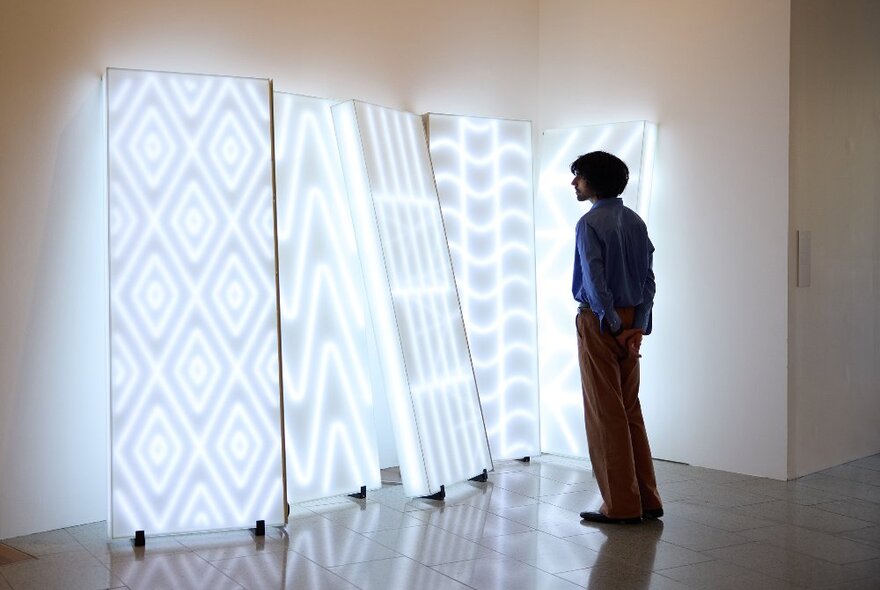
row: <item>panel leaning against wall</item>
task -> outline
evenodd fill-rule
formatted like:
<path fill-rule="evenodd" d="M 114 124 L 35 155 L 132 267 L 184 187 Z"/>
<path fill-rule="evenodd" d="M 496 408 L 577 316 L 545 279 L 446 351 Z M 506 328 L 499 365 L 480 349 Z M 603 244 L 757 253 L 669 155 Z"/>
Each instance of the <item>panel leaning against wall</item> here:
<path fill-rule="evenodd" d="M 111 440 L 110 527 L 112 536 L 129 536 L 138 529 L 153 534 L 253 526 L 256 519 L 279 524 L 284 518 L 281 461 L 280 405 L 274 248 L 273 189 L 270 132 L 270 81 L 110 69 L 107 73 L 111 360 Z"/>
<path fill-rule="evenodd" d="M 462 481 L 493 468 L 455 284 L 422 119 L 416 115 L 357 102 L 346 102 L 332 108 L 365 279 L 373 329 L 393 423 L 405 494 L 415 496 L 438 493 L 443 485 Z"/>
<path fill-rule="evenodd" d="M 493 459 L 522 458 L 540 453 L 534 250 L 531 122 L 435 114 L 427 116 L 430 151 L 457 285 Z"/>
<path fill-rule="evenodd" d="M 589 209 L 589 203 L 578 203 L 571 182 L 570 164 L 579 156 L 599 149 L 615 154 L 626 163 L 630 171 L 630 181 L 622 196 L 625 204 L 636 211 L 647 221 L 656 134 L 656 125 L 642 121 L 544 131 L 542 139 L 539 189 L 535 207 L 536 271 L 538 308 L 538 337 L 541 401 L 541 447 L 543 452 L 578 457 L 588 457 L 575 327 L 576 305 L 571 291 L 575 244 L 575 225 Z"/>
<path fill-rule="evenodd" d="M 358 491 L 363 485 L 370 489 L 381 487 L 366 340 L 366 316 L 363 281 L 334 130 L 329 100 L 275 93 L 275 121 L 279 275 L 281 304 L 287 491 L 291 503 Z"/>

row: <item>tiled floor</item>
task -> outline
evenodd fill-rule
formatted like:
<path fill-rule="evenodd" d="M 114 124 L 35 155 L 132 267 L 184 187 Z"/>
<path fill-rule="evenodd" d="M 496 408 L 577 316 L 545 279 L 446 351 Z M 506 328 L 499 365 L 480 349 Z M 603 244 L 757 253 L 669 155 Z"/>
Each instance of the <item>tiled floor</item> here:
<path fill-rule="evenodd" d="M 268 529 L 264 539 L 243 531 L 147 539 L 147 549 L 135 549 L 129 540 L 108 541 L 104 522 L 5 540 L 4 544 L 36 557 L 0 566 L 0 590 L 158 589 L 221 588 L 276 589 L 521 589 L 745 589 L 750 590 L 804 588 L 880 590 L 880 454 L 788 483 L 662 462 L 656 462 L 666 514 L 663 520 L 630 526 L 591 525 L 579 522 L 578 511 L 597 508 L 600 502 L 592 475 L 583 462 L 545 455 L 530 462 L 499 461 L 487 484 L 465 483 L 448 487 L 446 502 L 406 499 L 399 485 L 387 485 L 362 502 L 344 497 L 294 506 L 288 526 Z"/>

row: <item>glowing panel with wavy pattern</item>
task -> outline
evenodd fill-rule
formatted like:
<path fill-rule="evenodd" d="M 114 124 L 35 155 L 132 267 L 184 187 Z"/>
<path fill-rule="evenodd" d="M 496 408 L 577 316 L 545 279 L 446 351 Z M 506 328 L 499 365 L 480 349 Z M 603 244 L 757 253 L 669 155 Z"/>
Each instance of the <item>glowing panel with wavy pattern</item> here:
<path fill-rule="evenodd" d="M 491 459 L 458 299 L 422 119 L 416 115 L 358 102 L 350 102 L 332 107 L 365 280 L 378 354 L 394 426 L 403 485 L 409 496 L 420 496 L 439 491 L 440 486 L 462 481 L 491 468 Z"/>
<path fill-rule="evenodd" d="M 493 460 L 518 458 L 540 454 L 534 271 L 534 245 L 531 122 L 523 121 L 429 114 L 427 118 L 431 156 L 471 353 Z"/>
<path fill-rule="evenodd" d="M 284 399 L 288 501 L 296 502 L 358 491 L 363 484 L 372 489 L 381 487 L 367 350 L 363 283 L 329 102 L 323 99 L 275 93 L 276 170 L 278 201 L 279 274 L 281 305 Z"/>
<path fill-rule="evenodd" d="M 580 457 L 587 457 L 582 397 L 575 331 L 576 304 L 570 294 L 575 247 L 575 225 L 590 206 L 576 200 L 569 166 L 579 155 L 598 150 L 608 151 L 620 157 L 630 169 L 630 181 L 623 195 L 624 203 L 647 219 L 656 125 L 643 121 L 544 131 L 542 141 L 539 189 L 535 209 L 536 263 L 541 404 L 541 446 L 543 452 Z"/>
<path fill-rule="evenodd" d="M 110 69 L 107 77 L 111 352 L 111 535 L 120 537 L 141 529 L 150 534 L 252 526 L 259 518 L 275 524 L 283 520 L 276 309 L 272 167 L 270 143 L 270 81 Z"/>

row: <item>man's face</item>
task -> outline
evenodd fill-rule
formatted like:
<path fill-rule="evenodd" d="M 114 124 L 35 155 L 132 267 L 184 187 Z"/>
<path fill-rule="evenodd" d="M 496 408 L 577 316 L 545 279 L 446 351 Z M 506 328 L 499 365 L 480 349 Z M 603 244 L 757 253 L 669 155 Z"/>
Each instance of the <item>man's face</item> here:
<path fill-rule="evenodd" d="M 571 183 L 575 189 L 577 200 L 581 202 L 590 200 L 591 201 L 594 196 L 593 192 L 590 188 L 585 178 L 580 175 L 575 175 Z"/>

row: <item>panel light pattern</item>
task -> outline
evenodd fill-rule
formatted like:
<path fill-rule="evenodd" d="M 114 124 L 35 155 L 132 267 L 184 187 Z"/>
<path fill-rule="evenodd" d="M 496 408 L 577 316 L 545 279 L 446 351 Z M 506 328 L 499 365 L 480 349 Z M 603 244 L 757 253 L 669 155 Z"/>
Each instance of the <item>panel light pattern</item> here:
<path fill-rule="evenodd" d="M 283 521 L 278 353 L 269 81 L 120 70 L 108 70 L 108 168 L 111 352 L 111 463 L 110 524 L 112 536 L 130 536 L 137 529 L 153 534 L 252 526 L 258 518 L 274 524 Z"/>
<path fill-rule="evenodd" d="M 275 122 L 279 265 L 281 305 L 287 492 L 291 503 L 358 491 L 363 484 L 370 489 L 381 488 L 367 348 L 363 282 L 329 102 L 323 99 L 275 93 Z"/>
<path fill-rule="evenodd" d="M 590 205 L 577 202 L 571 180 L 570 165 L 579 155 L 597 150 L 607 151 L 620 157 L 630 169 L 630 181 L 623 195 L 624 203 L 635 210 L 646 220 L 650 193 L 649 177 L 652 170 L 656 127 L 653 123 L 633 122 L 544 131 L 542 139 L 540 183 L 535 209 L 539 363 L 541 402 L 541 446 L 543 452 L 578 457 L 588 456 L 584 422 L 582 396 L 575 329 L 577 306 L 572 297 L 571 287 L 575 245 L 575 226 Z"/>
<path fill-rule="evenodd" d="M 430 114 L 427 118 L 430 150 L 457 285 L 492 455 L 495 460 L 525 457 L 540 454 L 534 246 L 531 122 Z"/>
<path fill-rule="evenodd" d="M 491 459 L 454 279 L 422 119 L 415 115 L 357 102 L 349 102 L 332 107 L 366 285 L 379 362 L 394 426 L 403 483 L 407 495 L 418 496 L 438 492 L 441 486 L 462 481 L 491 468 Z"/>

